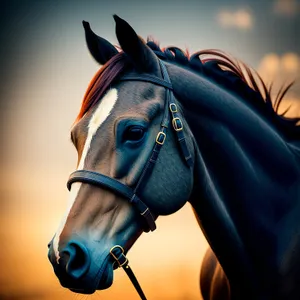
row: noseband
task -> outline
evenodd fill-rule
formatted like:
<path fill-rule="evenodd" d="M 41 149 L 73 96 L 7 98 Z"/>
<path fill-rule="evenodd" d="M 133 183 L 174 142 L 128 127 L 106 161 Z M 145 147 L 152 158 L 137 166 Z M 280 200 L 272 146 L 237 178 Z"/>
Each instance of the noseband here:
<path fill-rule="evenodd" d="M 170 121 L 177 136 L 178 143 L 183 157 L 188 167 L 192 167 L 193 163 L 193 159 L 187 145 L 183 130 L 183 124 L 173 92 L 173 88 L 166 67 L 160 59 L 159 62 L 161 68 L 162 78 L 146 74 L 142 74 L 138 76 L 122 76 L 119 81 L 138 81 L 149 82 L 166 88 L 166 97 L 163 117 L 160 126 L 160 130 L 156 137 L 152 151 L 149 158 L 144 167 L 140 177 L 135 187 L 130 187 L 115 179 L 94 171 L 82 170 L 77 170 L 71 174 L 67 183 L 67 187 L 70 191 L 72 183 L 77 182 L 87 183 L 105 188 L 127 199 L 137 210 L 146 222 L 147 226 L 143 227 L 145 232 L 156 230 L 155 220 L 148 206 L 139 198 L 138 194 L 142 187 L 148 180 L 158 159 L 159 153 L 167 137 L 167 131 Z M 137 290 L 142 299 L 146 299 L 133 273 L 130 268 L 122 247 L 117 245 L 111 249 L 110 253 L 119 265 L 123 267 Z"/>

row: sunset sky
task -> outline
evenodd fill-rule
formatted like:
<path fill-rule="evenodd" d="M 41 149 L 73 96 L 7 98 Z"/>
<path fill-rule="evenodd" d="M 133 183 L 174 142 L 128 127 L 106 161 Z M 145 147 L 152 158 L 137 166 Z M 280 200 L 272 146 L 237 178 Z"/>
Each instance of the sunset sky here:
<path fill-rule="evenodd" d="M 86 48 L 82 20 L 89 21 L 94 31 L 111 42 L 117 44 L 113 14 L 117 14 L 129 22 L 140 36 L 145 38 L 150 35 L 160 42 L 161 47 L 174 45 L 187 50 L 191 53 L 201 49 L 214 48 L 226 51 L 258 70 L 267 83 L 275 81 L 275 88 L 294 79 L 299 79 L 288 95 L 283 107 L 293 103 L 290 114 L 300 116 L 300 0 L 239 0 L 129 1 L 61 1 L 13 1 L 1 2 L 0 34 L 1 90 L 0 112 L 1 116 L 1 188 L 0 232 L 1 243 L 0 262 L 0 299 L 86 299 L 61 288 L 47 259 L 47 244 L 55 232 L 64 212 L 68 193 L 65 185 L 68 175 L 75 169 L 77 156 L 69 137 L 69 130 L 79 110 L 82 99 L 89 82 L 99 67 L 91 57 Z M 181 211 L 171 216 L 159 218 L 157 232 L 142 235 L 129 253 L 129 259 L 149 299 L 201 299 L 198 285 L 201 260 L 207 245 L 188 204 Z M 122 270 L 117 270 L 114 283 L 109 290 L 98 292 L 87 299 L 122 299 L 139 299 Z M 146 251 L 152 260 L 141 263 L 141 258 Z M 174 250 L 171 254 L 165 250 L 167 245 L 174 245 Z"/>

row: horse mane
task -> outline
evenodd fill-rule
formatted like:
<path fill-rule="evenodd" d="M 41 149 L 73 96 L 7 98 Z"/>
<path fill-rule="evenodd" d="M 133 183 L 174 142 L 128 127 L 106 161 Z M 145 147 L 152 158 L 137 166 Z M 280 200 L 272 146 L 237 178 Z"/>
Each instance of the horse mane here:
<path fill-rule="evenodd" d="M 239 96 L 245 102 L 250 105 L 262 116 L 266 119 L 284 136 L 289 140 L 300 140 L 300 126 L 296 126 L 300 120 L 300 116 L 293 118 L 286 117 L 287 110 L 280 114 L 278 112 L 279 106 L 293 83 L 281 87 L 278 93 L 274 99 L 271 95 L 272 89 L 272 85 L 268 88 L 257 72 L 242 62 L 231 57 L 223 51 L 212 49 L 202 50 L 190 55 L 188 51 L 184 52 L 180 48 L 174 47 L 168 47 L 160 50 L 159 44 L 148 38 L 147 44 L 160 59 L 183 66 L 207 77 L 231 92 Z M 130 64 L 123 52 L 119 52 L 104 65 L 95 75 L 91 81 L 84 96 L 81 108 L 75 122 L 79 121 L 103 96 L 107 90 L 125 70 Z"/>
<path fill-rule="evenodd" d="M 190 55 L 188 51 L 185 52 L 177 47 L 169 47 L 160 49 L 158 42 L 155 42 L 152 38 L 148 38 L 147 44 L 160 59 L 175 63 L 187 68 L 194 70 L 196 73 L 201 74 L 222 86 L 227 90 L 239 96 L 241 100 L 245 102 L 255 109 L 258 113 L 266 119 L 284 136 L 289 140 L 300 140 L 300 126 L 296 126 L 300 120 L 300 116 L 292 118 L 286 117 L 289 108 L 280 114 L 278 112 L 280 105 L 286 94 L 293 84 L 293 82 L 286 86 L 282 86 L 277 94 L 273 99 L 272 95 L 272 83 L 268 89 L 263 80 L 257 72 L 241 61 L 233 58 L 226 53 L 220 50 L 212 49 L 202 50 Z"/>

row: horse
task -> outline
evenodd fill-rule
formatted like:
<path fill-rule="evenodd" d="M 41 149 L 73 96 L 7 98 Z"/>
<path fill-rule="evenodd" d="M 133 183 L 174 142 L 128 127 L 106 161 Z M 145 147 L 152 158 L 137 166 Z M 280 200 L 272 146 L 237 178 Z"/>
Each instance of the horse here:
<path fill-rule="evenodd" d="M 298 282 L 300 274 L 300 221 L 300 133 L 299 118 L 290 118 L 278 113 L 278 107 L 289 87 L 282 88 L 274 101 L 271 96 L 271 91 L 253 69 L 218 50 L 204 50 L 188 55 L 176 47 L 161 48 L 152 40 L 144 41 L 126 21 L 115 15 L 116 34 L 120 47 L 116 47 L 93 32 L 88 22 L 83 21 L 87 46 L 92 56 L 101 66 L 88 87 L 79 113 L 71 129 L 71 139 L 78 152 L 77 170 L 71 174 L 67 184 L 70 191 L 68 208 L 57 231 L 48 246 L 48 256 L 61 285 L 77 293 L 89 294 L 110 287 L 113 281 L 113 270 L 120 265 L 129 268 L 126 254 L 142 233 L 155 230 L 155 220 L 161 215 L 168 215 L 176 212 L 188 201 L 191 205 L 196 218 L 210 246 L 201 265 L 200 284 L 202 295 L 204 300 L 231 299 L 300 299 L 300 288 Z"/>

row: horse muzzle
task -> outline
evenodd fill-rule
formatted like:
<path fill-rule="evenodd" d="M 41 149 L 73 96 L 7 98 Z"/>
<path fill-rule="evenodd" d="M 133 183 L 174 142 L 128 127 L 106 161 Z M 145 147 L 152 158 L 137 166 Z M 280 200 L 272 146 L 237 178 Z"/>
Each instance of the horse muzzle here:
<path fill-rule="evenodd" d="M 55 255 L 52 244 L 51 242 L 48 246 L 49 248 L 48 257 L 53 267 L 55 273 L 63 287 L 67 288 L 76 293 L 91 294 L 98 290 L 109 288 L 112 284 L 113 280 L 113 261 L 109 251 L 109 249 L 101 254 L 97 253 L 96 249 L 90 250 L 81 242 L 74 240 L 70 240 L 60 251 L 60 256 L 58 261 Z"/>

